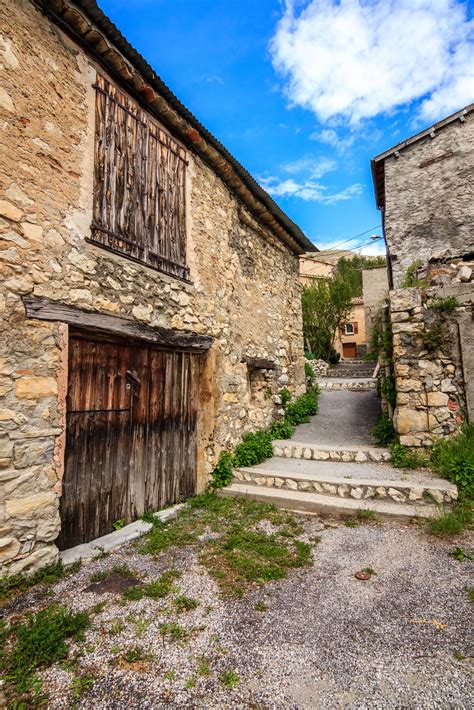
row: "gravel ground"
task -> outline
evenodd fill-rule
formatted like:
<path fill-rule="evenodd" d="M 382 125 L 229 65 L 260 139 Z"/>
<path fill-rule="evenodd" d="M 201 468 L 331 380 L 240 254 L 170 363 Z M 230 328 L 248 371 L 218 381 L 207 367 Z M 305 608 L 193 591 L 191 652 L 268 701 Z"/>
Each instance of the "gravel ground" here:
<path fill-rule="evenodd" d="M 131 545 L 104 559 L 95 561 L 52 587 L 52 597 L 76 610 L 89 609 L 99 602 L 107 602 L 104 610 L 94 616 L 93 627 L 87 631 L 75 673 L 92 675 L 95 685 L 75 701 L 78 708 L 402 708 L 472 708 L 473 649 L 470 625 L 472 609 L 465 590 L 472 585 L 472 561 L 458 562 L 447 554 L 457 544 L 469 550 L 468 534 L 447 542 L 430 537 L 418 527 L 391 523 L 350 528 L 331 522 L 326 528 L 318 518 L 302 518 L 306 541 L 321 535 L 321 543 L 314 543 L 314 562 L 311 567 L 291 572 L 287 579 L 256 589 L 240 600 L 221 600 L 216 586 L 189 547 L 161 554 L 157 559 L 139 554 Z M 156 602 L 148 598 L 120 605 L 120 594 L 85 592 L 92 573 L 126 563 L 146 581 L 155 580 L 170 566 L 183 572 L 178 592 L 198 600 L 199 608 L 178 614 L 170 602 L 177 592 Z M 50 699 L 44 708 L 70 708 L 73 672 L 56 666 L 41 674 Z M 160 623 L 175 619 L 192 634 L 187 644 L 176 643 L 160 635 Z M 7 614 L 39 607 L 38 593 L 34 590 L 13 602 Z M 138 645 L 151 659 L 129 664 L 120 659 L 125 651 Z M 224 686 L 218 676 L 232 669 L 240 681 L 234 689 Z M 368 566 L 377 572 L 369 581 L 356 581 L 353 573 Z M 209 664 L 209 676 L 197 674 L 198 656 L 205 656 Z M 269 607 L 265 612 L 254 609 L 258 601 Z M 467 657 L 458 661 L 452 653 Z"/>

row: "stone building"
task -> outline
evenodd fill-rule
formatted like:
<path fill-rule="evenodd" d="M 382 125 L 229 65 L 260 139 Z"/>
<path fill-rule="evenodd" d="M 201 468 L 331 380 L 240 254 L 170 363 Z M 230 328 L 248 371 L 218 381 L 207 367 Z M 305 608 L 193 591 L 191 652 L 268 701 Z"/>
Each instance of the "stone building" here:
<path fill-rule="evenodd" d="M 389 263 L 390 286 L 397 288 L 401 286 L 407 268 L 416 260 L 426 263 L 432 260 L 472 255 L 474 250 L 474 105 L 473 103 L 429 128 L 407 139 L 372 159 L 372 169 L 377 207 L 382 211 L 384 233 Z"/>
<path fill-rule="evenodd" d="M 377 206 L 382 210 L 391 284 L 387 315 L 393 334 L 393 372 L 396 395 L 394 425 L 402 444 L 409 446 L 430 446 L 437 438 L 451 436 L 465 421 L 474 422 L 474 106 L 470 105 L 375 158 L 372 163 Z"/>
<path fill-rule="evenodd" d="M 297 395 L 304 391 L 304 380 L 298 256 L 315 248 L 225 148 L 185 108 L 92 0 L 0 0 L 2 23 L 0 53 L 3 78 L 0 93 L 2 159 L 0 211 L 2 228 L 0 308 L 3 326 L 0 359 L 0 562 L 3 575 L 30 571 L 57 560 L 57 544 L 64 548 L 109 532 L 117 518 L 127 522 L 143 513 L 202 490 L 222 448 L 235 445 L 245 431 L 270 423 L 278 406 L 278 390 L 284 385 Z"/>

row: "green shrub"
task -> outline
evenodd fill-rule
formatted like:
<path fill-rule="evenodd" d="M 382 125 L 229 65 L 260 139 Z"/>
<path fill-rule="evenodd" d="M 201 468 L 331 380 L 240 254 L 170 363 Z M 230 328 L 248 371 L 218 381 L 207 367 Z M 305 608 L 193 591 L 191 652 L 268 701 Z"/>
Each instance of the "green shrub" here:
<path fill-rule="evenodd" d="M 462 495 L 468 498 L 474 498 L 474 425 L 465 425 L 460 433 L 456 436 L 449 439 L 441 439 L 436 441 L 432 449 L 431 458 L 432 465 L 435 470 L 453 483 L 457 485 L 459 490 Z"/>
<path fill-rule="evenodd" d="M 212 475 L 211 488 L 215 489 L 224 487 L 230 484 L 233 476 L 233 466 L 234 466 L 232 454 L 228 451 L 224 450 L 220 454 Z"/>
<path fill-rule="evenodd" d="M 270 428 L 270 432 L 272 440 L 277 439 L 290 439 L 294 432 L 294 426 L 287 420 L 282 418 L 275 421 Z"/>
<path fill-rule="evenodd" d="M 279 393 L 281 400 L 282 407 L 285 408 L 287 404 L 291 401 L 291 395 L 290 391 L 286 388 L 282 388 Z"/>
<path fill-rule="evenodd" d="M 318 403 L 319 389 L 316 387 L 313 388 L 293 402 L 288 404 L 285 410 L 285 420 L 295 426 L 309 421 L 309 417 L 316 414 L 318 410 Z"/>
<path fill-rule="evenodd" d="M 429 462 L 427 456 L 420 453 L 398 443 L 393 443 L 390 448 L 392 457 L 392 462 L 393 466 L 400 468 L 415 469 L 420 467 L 427 466 Z"/>
<path fill-rule="evenodd" d="M 385 446 L 396 441 L 397 437 L 392 421 L 386 413 L 382 413 L 379 417 L 371 432 L 375 441 L 378 445 Z"/>
<path fill-rule="evenodd" d="M 272 457 L 273 453 L 272 442 L 272 437 L 269 430 L 262 430 L 252 433 L 248 433 L 244 435 L 242 442 L 236 447 L 233 458 L 235 466 L 251 466 L 259 463 L 268 458 Z"/>
<path fill-rule="evenodd" d="M 310 386 L 312 386 L 315 378 L 314 371 L 310 364 L 306 361 L 304 367 L 305 373 L 305 377 L 308 382 L 309 382 Z"/>

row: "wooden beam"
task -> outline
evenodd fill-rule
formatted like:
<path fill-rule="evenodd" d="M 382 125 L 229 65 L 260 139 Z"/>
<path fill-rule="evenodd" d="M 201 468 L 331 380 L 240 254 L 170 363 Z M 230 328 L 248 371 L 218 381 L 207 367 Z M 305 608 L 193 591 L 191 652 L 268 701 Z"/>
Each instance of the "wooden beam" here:
<path fill-rule="evenodd" d="M 246 363 L 249 368 L 258 369 L 262 369 L 275 370 L 277 366 L 275 362 L 271 360 L 262 358 L 257 358 L 246 356 L 241 357 L 241 362 Z"/>
<path fill-rule="evenodd" d="M 155 345 L 161 348 L 199 352 L 206 352 L 211 346 L 214 339 L 210 336 L 196 334 L 192 332 L 169 329 L 159 326 L 153 327 L 139 323 L 127 318 L 91 311 L 86 311 L 80 308 L 46 298 L 27 295 L 22 297 L 27 318 L 32 318 L 42 320 L 63 322 L 89 333 L 115 336 L 127 340 L 132 340 L 144 342 Z"/>

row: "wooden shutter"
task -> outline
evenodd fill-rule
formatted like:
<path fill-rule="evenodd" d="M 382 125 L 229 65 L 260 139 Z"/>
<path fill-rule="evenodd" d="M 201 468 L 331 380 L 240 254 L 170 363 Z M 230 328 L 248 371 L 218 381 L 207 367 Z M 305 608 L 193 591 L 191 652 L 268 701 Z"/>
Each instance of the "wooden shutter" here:
<path fill-rule="evenodd" d="M 358 322 L 353 322 L 353 324 L 354 334 L 358 334 Z"/>
<path fill-rule="evenodd" d="M 91 241 L 133 259 L 181 278 L 187 278 L 186 256 L 185 191 L 186 151 L 131 98 L 98 74 L 96 82 L 96 120 L 93 218 Z"/>

